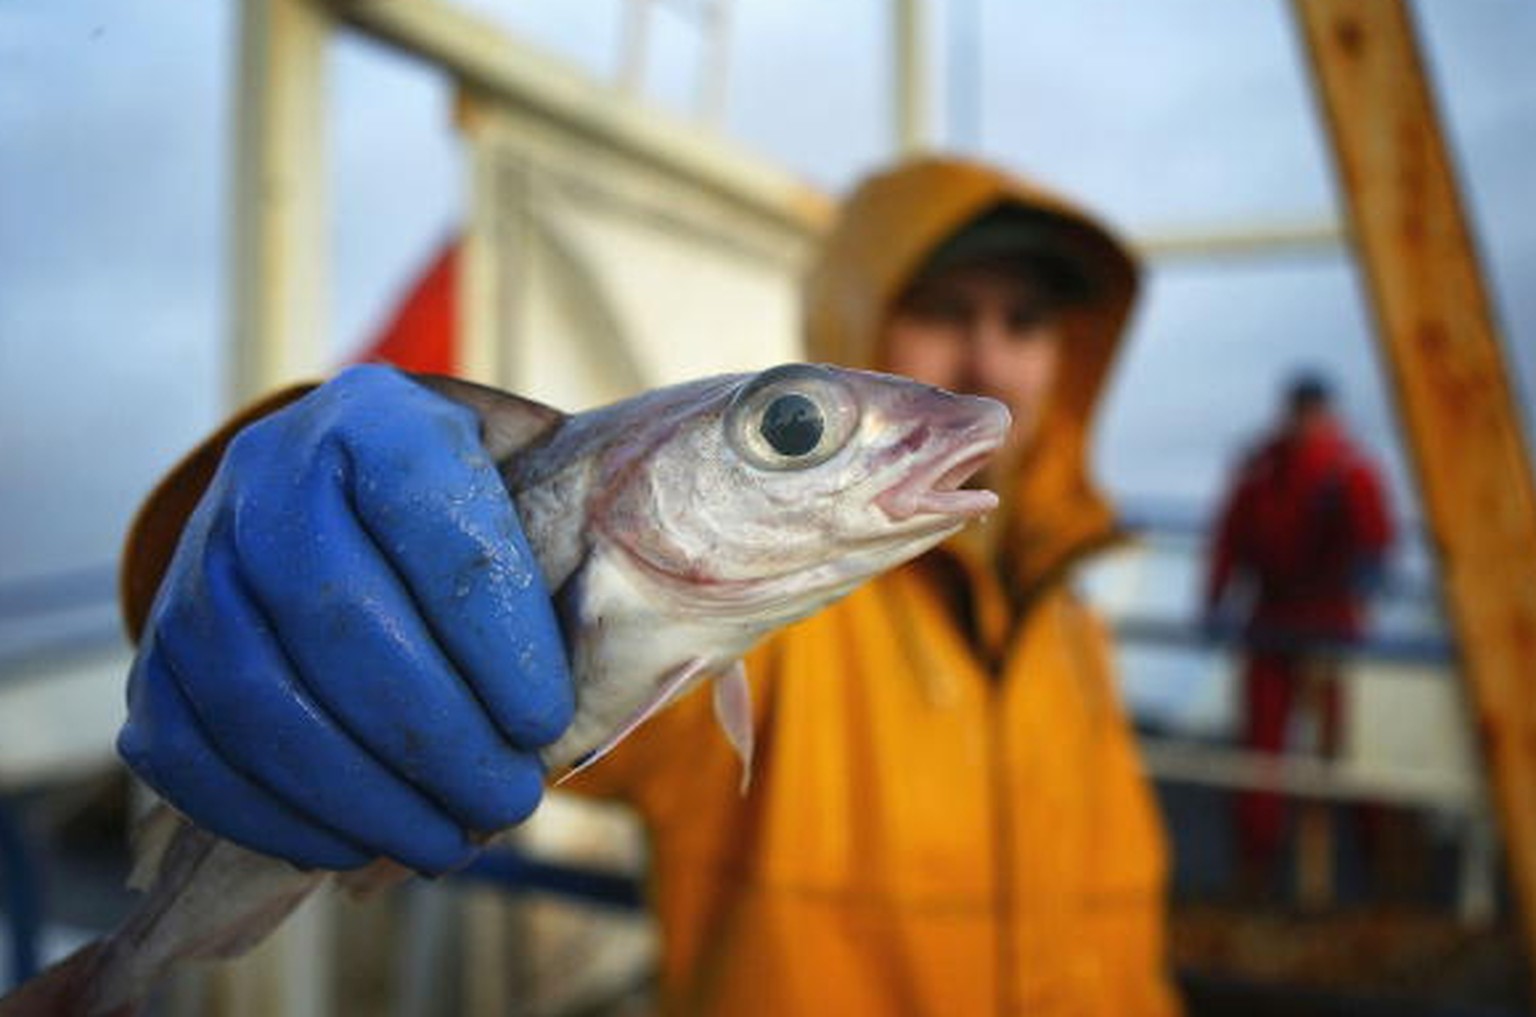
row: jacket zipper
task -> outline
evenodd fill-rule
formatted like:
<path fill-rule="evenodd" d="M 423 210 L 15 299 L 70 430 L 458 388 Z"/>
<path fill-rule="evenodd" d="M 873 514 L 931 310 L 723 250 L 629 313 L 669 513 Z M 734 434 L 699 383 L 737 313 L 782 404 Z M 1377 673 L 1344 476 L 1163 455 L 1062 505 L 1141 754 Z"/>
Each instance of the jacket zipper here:
<path fill-rule="evenodd" d="M 986 751 L 994 856 L 994 919 L 996 923 L 995 945 L 997 970 L 994 1006 L 999 1017 L 1023 1012 L 1015 960 L 1018 952 L 1014 932 L 1015 891 L 1012 875 L 1014 835 L 1011 817 L 1005 710 L 1007 665 L 1017 634 L 1011 631 L 1002 650 L 993 653 L 972 644 L 970 649 L 987 686 Z M 939 669 L 923 641 L 912 637 L 916 630 L 915 618 L 905 601 L 907 591 L 883 584 L 874 584 L 885 593 L 888 606 L 901 621 L 897 631 L 909 656 L 921 662 L 920 671 L 925 677 L 937 674 Z M 927 693 L 936 701 L 942 698 L 931 685 Z M 957 640 L 963 644 L 968 641 L 957 631 Z"/>
<path fill-rule="evenodd" d="M 993 664 L 989 692 L 989 774 L 994 842 L 994 872 L 996 921 L 997 1005 L 999 1015 L 1014 1015 L 1020 1012 L 1018 976 L 1014 967 L 1018 953 L 1014 931 L 1015 891 L 1012 875 L 1014 832 L 1011 818 L 1006 726 L 1004 713 L 1005 687 L 1000 664 Z"/>

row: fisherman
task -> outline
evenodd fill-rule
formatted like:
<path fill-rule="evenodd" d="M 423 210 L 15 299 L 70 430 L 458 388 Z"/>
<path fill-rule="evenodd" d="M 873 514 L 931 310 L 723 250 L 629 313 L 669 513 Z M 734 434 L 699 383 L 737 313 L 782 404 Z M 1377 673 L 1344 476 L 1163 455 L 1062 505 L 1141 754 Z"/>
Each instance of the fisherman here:
<path fill-rule="evenodd" d="M 574 789 L 632 802 L 650 833 L 653 900 L 663 937 L 659 992 L 667 1011 L 739 1015 L 832 1013 L 1164 1015 L 1179 1009 L 1164 968 L 1164 839 L 1117 694 L 1107 634 L 1067 583 L 1074 566 L 1118 536 L 1113 512 L 1093 482 L 1088 463 L 1092 418 L 1137 289 L 1136 265 L 1109 232 L 1056 197 L 981 164 L 926 157 L 869 178 L 845 204 L 807 284 L 807 342 L 811 359 L 896 372 L 1004 401 L 1015 416 L 1012 437 L 983 481 L 1004 497 L 995 518 L 769 640 L 746 660 L 755 702 L 757 761 L 745 796 L 734 752 L 715 729 L 707 695 L 685 697 L 576 779 Z M 460 865 L 485 827 L 518 821 L 538 800 L 530 756 L 570 715 L 547 601 L 522 548 L 503 554 L 489 535 L 519 540 L 512 511 L 486 484 L 470 425 L 399 378 L 374 369 L 346 374 L 286 410 L 267 406 L 225 429 L 162 485 L 142 515 L 128 553 L 127 615 L 143 634 L 121 749 L 134 768 L 203 826 L 303 864 L 349 864 L 380 853 L 430 873 Z M 401 761 L 337 760 L 300 735 L 314 720 L 242 731 L 238 705 L 220 701 L 218 662 L 240 659 L 262 640 L 277 703 L 318 667 L 499 685 L 523 724 L 495 757 L 509 789 L 471 815 L 461 786 L 386 786 Z M 488 725 L 470 709 L 429 719 L 395 715 L 425 753 Z M 210 593 L 285 605 L 230 624 L 205 606 Z M 356 569 L 378 594 L 335 610 Z M 381 813 L 404 789 L 419 799 L 410 820 Z M 360 683 L 357 710 L 396 710 Z M 278 755 L 293 779 L 255 780 Z M 437 491 L 473 491 L 463 507 Z"/>
<path fill-rule="evenodd" d="M 1278 425 L 1242 458 L 1224 497 L 1208 558 L 1204 604 L 1206 630 L 1216 634 L 1241 628 L 1248 644 L 1243 683 L 1243 745 L 1270 755 L 1284 751 L 1298 703 L 1307 707 L 1322 755 L 1335 751 L 1342 721 L 1336 660 L 1318 645 L 1356 639 L 1363 633 L 1369 596 L 1379 584 L 1393 537 L 1393 518 L 1377 466 L 1349 435 L 1335 408 L 1332 385 L 1320 371 L 1299 371 L 1283 391 Z M 1235 815 L 1241 864 L 1238 877 L 1242 893 L 1258 900 L 1264 896 L 1284 838 L 1287 812 L 1283 799 L 1275 792 L 1249 791 L 1238 796 Z"/>

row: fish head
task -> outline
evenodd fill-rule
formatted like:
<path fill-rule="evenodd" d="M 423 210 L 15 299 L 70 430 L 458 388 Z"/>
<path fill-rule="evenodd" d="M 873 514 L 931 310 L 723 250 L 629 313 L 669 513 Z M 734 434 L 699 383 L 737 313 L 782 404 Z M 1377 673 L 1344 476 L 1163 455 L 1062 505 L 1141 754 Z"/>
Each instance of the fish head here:
<path fill-rule="evenodd" d="M 624 456 L 607 471 L 607 503 L 598 524 L 663 591 L 683 604 L 775 625 L 810 613 L 873 575 L 921 553 L 997 506 L 996 494 L 962 486 L 1003 442 L 1011 425 L 1008 410 L 996 400 L 957 394 L 895 376 L 814 364 L 788 364 L 698 390 L 698 404 L 636 423 L 659 431 L 628 445 L 646 454 Z"/>

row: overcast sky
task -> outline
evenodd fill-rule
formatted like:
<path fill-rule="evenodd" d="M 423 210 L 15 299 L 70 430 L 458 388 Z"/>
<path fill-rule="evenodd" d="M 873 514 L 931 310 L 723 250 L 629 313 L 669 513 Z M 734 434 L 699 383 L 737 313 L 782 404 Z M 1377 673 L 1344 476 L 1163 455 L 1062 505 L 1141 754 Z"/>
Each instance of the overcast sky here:
<path fill-rule="evenodd" d="M 77 4 L 7 0 L 0 16 L 0 581 L 111 561 L 129 516 L 155 477 L 219 418 L 227 317 L 226 252 L 235 12 L 233 0 L 178 4 L 139 0 Z M 1334 186 L 1286 5 L 1276 0 L 979 0 L 982 28 L 975 78 L 981 102 L 960 122 L 969 148 L 1076 195 L 1132 234 L 1328 219 L 1336 214 Z M 1352 420 L 1385 454 L 1401 487 L 1406 479 L 1353 271 L 1340 254 L 1215 266 L 1156 266 L 1101 431 L 1101 463 L 1117 493 L 1200 504 L 1235 450 L 1267 421 L 1278 381 L 1297 363 L 1323 364 L 1339 374 Z M 463 198 L 448 86 L 432 72 L 359 39 L 333 46 L 330 186 L 334 195 L 332 343 L 339 356 L 363 342 L 411 276 L 455 225 Z M 1536 7 L 1529 0 L 1421 0 L 1416 6 L 1510 347 L 1518 352 L 1527 415 L 1536 372 L 1536 217 L 1529 202 L 1536 166 Z M 886 5 L 880 0 L 737 0 L 728 134 L 828 190 L 842 190 L 890 153 Z M 482 3 L 519 32 L 605 76 L 616 67 L 619 0 Z M 663 11 L 648 81 L 659 104 L 686 107 L 697 50 L 690 27 Z M 939 33 L 939 78 L 949 45 Z"/>

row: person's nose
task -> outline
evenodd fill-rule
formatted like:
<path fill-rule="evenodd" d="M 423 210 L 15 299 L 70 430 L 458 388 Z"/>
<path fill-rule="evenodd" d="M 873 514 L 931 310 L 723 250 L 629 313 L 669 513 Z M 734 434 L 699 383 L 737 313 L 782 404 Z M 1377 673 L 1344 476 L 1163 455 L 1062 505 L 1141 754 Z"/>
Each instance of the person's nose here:
<path fill-rule="evenodd" d="M 1004 316 L 993 314 L 979 314 L 969 324 L 966 348 L 965 371 L 968 391 L 986 395 L 994 394 L 995 381 L 1003 370 L 1004 359 L 1011 341 L 1008 324 Z"/>

